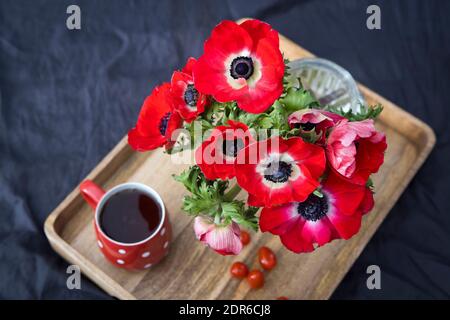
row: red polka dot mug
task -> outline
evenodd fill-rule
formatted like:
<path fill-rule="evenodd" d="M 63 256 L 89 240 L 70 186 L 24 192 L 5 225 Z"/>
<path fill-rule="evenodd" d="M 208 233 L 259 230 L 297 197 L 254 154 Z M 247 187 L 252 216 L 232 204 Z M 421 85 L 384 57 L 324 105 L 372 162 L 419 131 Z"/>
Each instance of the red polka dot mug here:
<path fill-rule="evenodd" d="M 164 204 L 158 193 L 148 186 L 138 183 L 126 183 L 118 185 L 106 192 L 92 181 L 86 180 L 80 184 L 79 189 L 84 199 L 95 211 L 94 226 L 97 239 L 97 244 L 104 256 L 115 266 L 127 269 L 147 269 L 159 262 L 168 253 L 171 236 L 171 228 Z M 139 216 L 132 210 L 139 210 L 141 214 L 152 215 L 153 219 L 144 220 L 148 216 Z M 156 219 L 154 213 L 155 209 L 157 213 Z M 145 235 L 144 231 L 148 231 Z"/>

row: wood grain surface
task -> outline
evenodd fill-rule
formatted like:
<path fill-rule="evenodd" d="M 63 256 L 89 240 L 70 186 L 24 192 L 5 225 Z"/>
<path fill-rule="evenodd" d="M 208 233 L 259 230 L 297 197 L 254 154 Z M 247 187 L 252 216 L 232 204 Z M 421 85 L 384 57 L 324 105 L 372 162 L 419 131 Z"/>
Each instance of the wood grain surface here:
<path fill-rule="evenodd" d="M 430 152 L 435 142 L 434 133 L 426 124 L 360 84 L 360 90 L 370 104 L 381 103 L 385 109 L 375 125 L 386 134 L 388 143 L 385 162 L 380 171 L 374 176 L 376 204 L 372 212 L 364 217 L 361 231 L 349 241 L 337 240 L 309 254 L 294 254 L 283 247 L 278 238 L 270 234 L 252 233 L 252 240 L 237 257 L 222 257 L 195 240 L 191 218 L 185 215 L 180 209 L 184 188 L 171 178 L 171 174 L 181 172 L 186 165 L 174 164 L 168 155 L 159 150 L 143 154 L 132 151 L 127 144 L 126 137 L 101 161 L 87 177 L 107 189 L 123 182 L 134 181 L 146 183 L 159 192 L 166 205 L 172 223 L 174 239 L 168 256 L 159 264 L 146 271 L 132 272 L 119 269 L 108 263 L 97 248 L 93 226 L 93 212 L 83 201 L 77 186 L 49 216 L 45 223 L 45 232 L 53 248 L 69 262 L 80 266 L 83 273 L 111 295 L 121 299 L 272 299 L 282 295 L 294 299 L 328 299 L 379 226 Z M 276 254 L 279 262 L 275 269 L 265 274 L 267 284 L 260 290 L 250 290 L 246 282 L 231 278 L 228 271 L 231 264 L 237 260 L 246 262 L 251 269 L 258 268 L 256 253 L 258 248 L 263 245 L 269 246 Z M 288 39 L 281 37 L 280 46 L 286 57 L 292 60 L 313 55 Z"/>

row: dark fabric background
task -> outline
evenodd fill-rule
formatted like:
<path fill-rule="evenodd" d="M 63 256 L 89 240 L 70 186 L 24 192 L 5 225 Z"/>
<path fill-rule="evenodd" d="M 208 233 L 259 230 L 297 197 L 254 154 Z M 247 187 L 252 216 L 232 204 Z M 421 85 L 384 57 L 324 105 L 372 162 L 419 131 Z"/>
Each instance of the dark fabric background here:
<path fill-rule="evenodd" d="M 200 56 L 202 44 L 219 20 L 251 16 L 265 20 L 280 32 L 318 55 L 332 60 L 346 68 L 360 81 L 431 125 L 437 134 L 436 148 L 336 291 L 333 298 L 450 298 L 450 205 L 449 196 L 450 174 L 449 92 L 450 84 L 450 1 L 413 0 L 383 1 L 342 0 L 288 1 L 263 0 L 253 1 L 35 1 L 1 0 L 0 8 L 0 298 L 109 298 L 86 278 L 82 278 L 82 290 L 67 290 L 66 285 L 66 263 L 50 248 L 43 232 L 43 224 L 47 216 L 58 204 L 126 133 L 135 120 L 142 101 L 154 85 L 169 80 L 172 70 L 182 67 L 188 56 Z M 370 31 L 366 28 L 366 7 L 374 2 L 382 8 L 382 30 Z M 66 27 L 66 7 L 71 4 L 79 4 L 82 12 L 82 30 L 70 32 Z M 380 265 L 382 273 L 382 289 L 371 291 L 366 288 L 366 267 L 372 264 Z"/>

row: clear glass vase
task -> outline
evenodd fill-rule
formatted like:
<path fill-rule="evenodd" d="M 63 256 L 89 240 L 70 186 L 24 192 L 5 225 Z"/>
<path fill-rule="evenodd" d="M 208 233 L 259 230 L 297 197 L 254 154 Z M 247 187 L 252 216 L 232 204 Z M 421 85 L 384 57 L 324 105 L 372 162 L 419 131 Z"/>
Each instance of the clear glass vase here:
<path fill-rule="evenodd" d="M 328 60 L 319 58 L 303 58 L 305 59 L 294 60 L 289 63 L 289 72 L 290 74 L 289 81 L 298 82 L 296 78 L 300 78 L 303 86 L 307 89 L 311 90 L 322 105 L 329 105 L 335 107 L 340 107 L 345 111 L 351 110 L 356 113 L 361 112 L 361 104 L 365 106 L 365 101 L 358 89 L 356 82 L 348 71 L 336 64 Z"/>

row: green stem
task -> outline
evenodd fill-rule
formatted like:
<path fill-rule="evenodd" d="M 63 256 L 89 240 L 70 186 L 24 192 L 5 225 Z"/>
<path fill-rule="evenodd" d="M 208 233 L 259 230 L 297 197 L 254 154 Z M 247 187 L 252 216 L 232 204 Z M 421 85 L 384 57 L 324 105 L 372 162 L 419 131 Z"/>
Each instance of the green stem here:
<path fill-rule="evenodd" d="M 227 201 L 231 201 L 238 195 L 241 190 L 240 186 L 236 183 L 232 188 L 230 188 L 224 196 L 224 200 Z"/>

